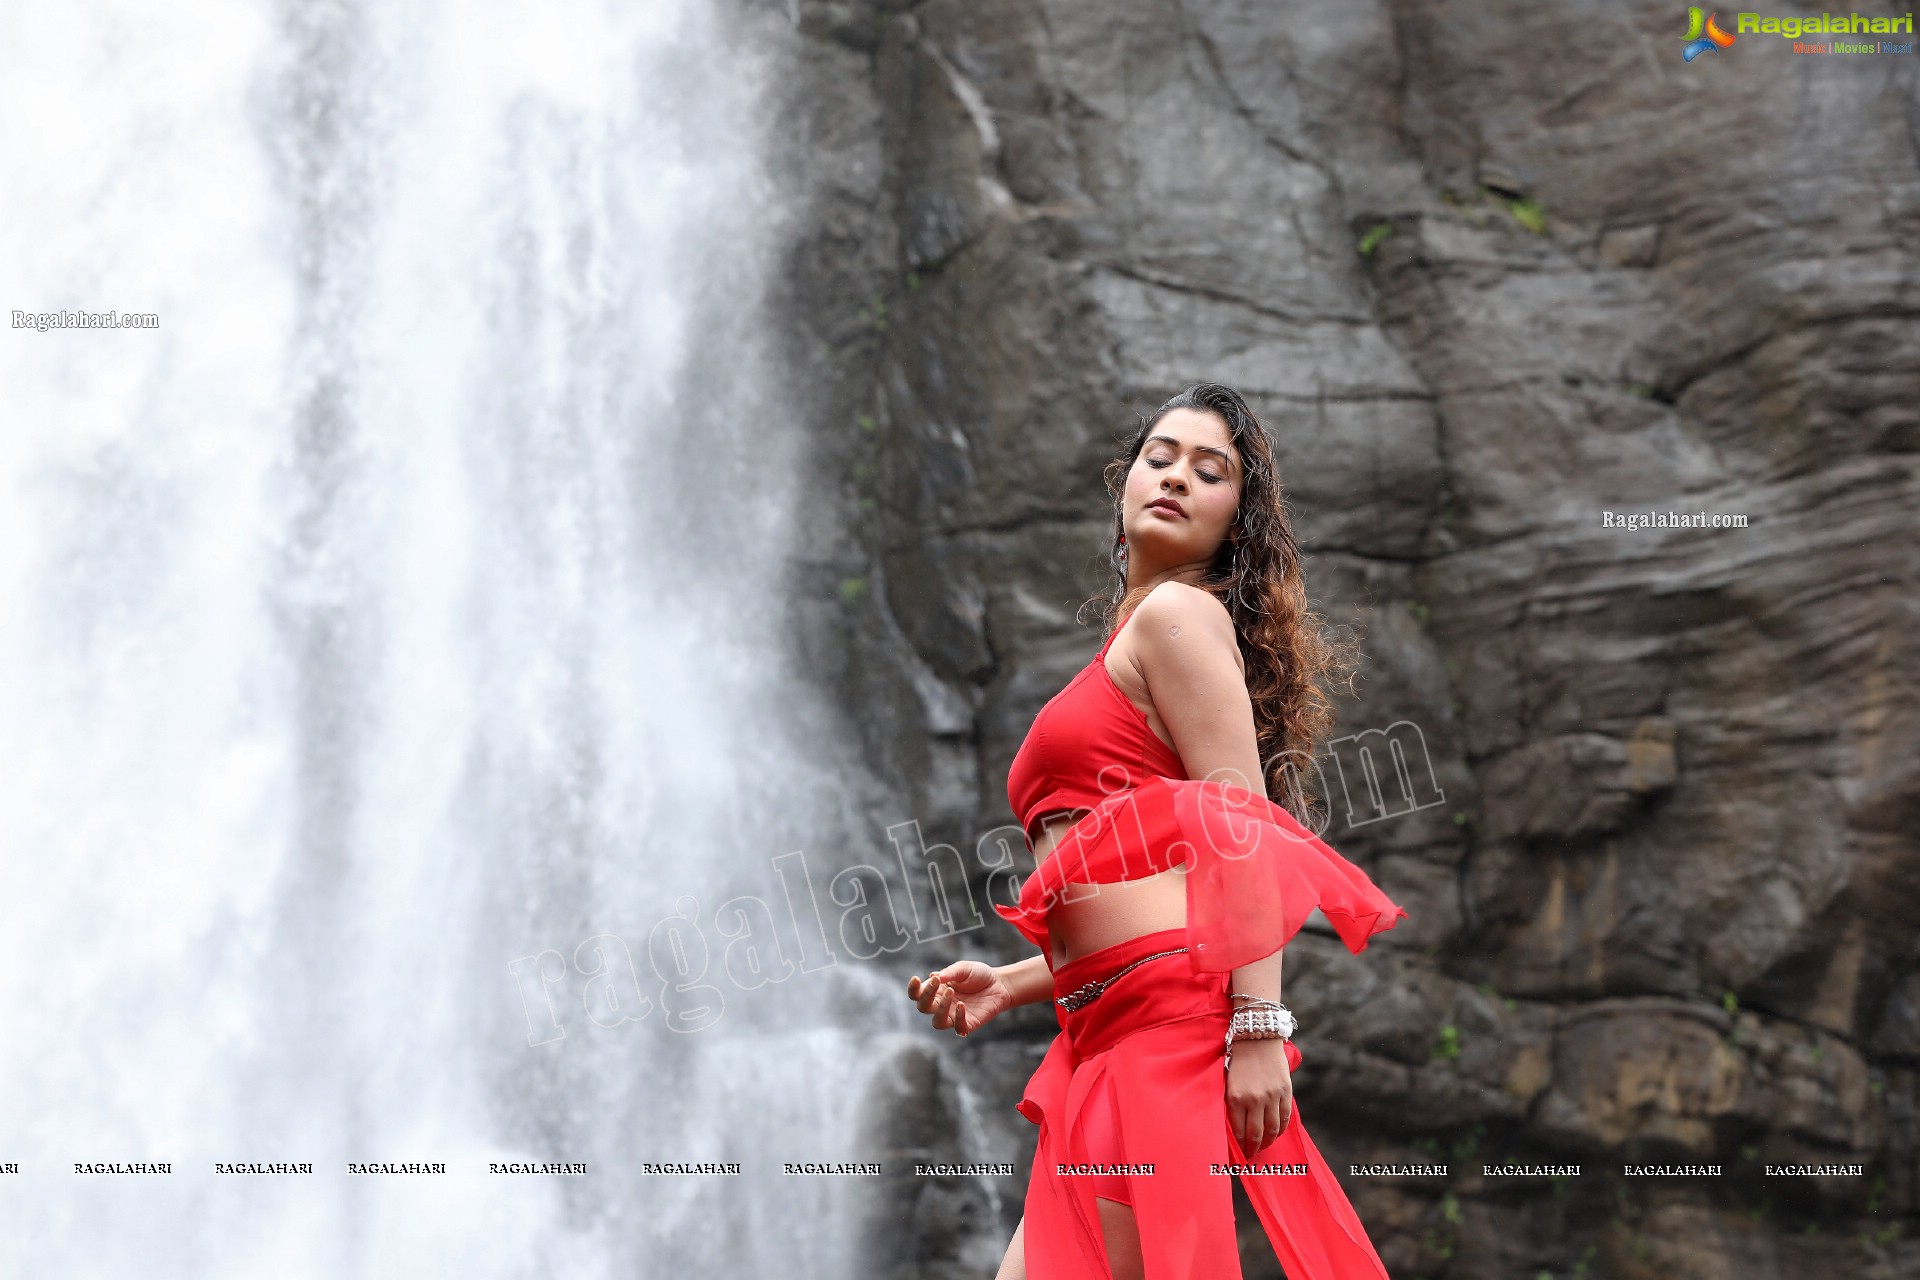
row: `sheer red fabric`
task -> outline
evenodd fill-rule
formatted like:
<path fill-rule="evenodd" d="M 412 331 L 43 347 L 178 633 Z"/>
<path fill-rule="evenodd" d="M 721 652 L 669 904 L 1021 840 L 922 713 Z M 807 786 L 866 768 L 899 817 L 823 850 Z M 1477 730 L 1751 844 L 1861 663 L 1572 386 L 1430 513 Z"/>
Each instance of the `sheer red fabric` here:
<path fill-rule="evenodd" d="M 1155 777 L 1136 787 L 1109 795 L 1060 838 L 1051 855 L 1024 881 L 1017 906 L 994 905 L 995 911 L 1051 956 L 1046 916 L 1059 903 L 1096 895 L 1100 884 L 1140 878 L 1170 866 L 1186 865 L 1188 963 L 1193 970 L 1215 972 L 1237 968 L 1279 951 L 1317 907 L 1352 952 L 1359 953 L 1374 934 L 1395 926 L 1406 914 L 1367 875 L 1328 846 L 1280 806 L 1248 790 L 1221 782 Z"/>
<path fill-rule="evenodd" d="M 1194 972 L 1175 956 L 1148 960 L 1119 977 L 1089 1004 L 1070 1012 L 1055 1004 L 1062 1029 L 1024 1091 L 1018 1109 L 1040 1129 L 1025 1205 L 1024 1248 L 1028 1280 L 1112 1280 L 1094 1197 L 1118 1165 L 1133 1207 L 1147 1280 L 1237 1280 L 1243 1276 L 1235 1233 L 1230 1179 L 1238 1175 L 1289 1280 L 1386 1280 L 1387 1273 L 1341 1186 L 1307 1133 L 1297 1103 L 1284 1133 L 1253 1154 L 1242 1151 L 1227 1117 L 1222 1043 L 1231 1014 L 1228 973 Z M 1053 975 L 1056 997 L 1182 941 L 1184 930 L 1168 930 L 1134 938 L 1062 965 Z M 1303 1054 L 1289 1041 L 1285 1052 L 1291 1068 L 1298 1069 Z M 1107 1117 L 1094 1114 L 1111 1100 Z"/>

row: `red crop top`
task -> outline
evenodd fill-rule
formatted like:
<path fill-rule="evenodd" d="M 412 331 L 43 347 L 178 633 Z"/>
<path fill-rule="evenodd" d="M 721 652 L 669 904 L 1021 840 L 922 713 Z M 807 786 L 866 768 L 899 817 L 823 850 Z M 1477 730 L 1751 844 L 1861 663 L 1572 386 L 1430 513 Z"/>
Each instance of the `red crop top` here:
<path fill-rule="evenodd" d="M 1007 782 L 1009 802 L 1032 840 L 1040 817 L 1064 810 L 1091 810 L 1113 793 L 1130 790 L 1155 777 L 1186 778 L 1185 770 L 1176 752 L 1153 732 L 1144 714 L 1111 679 L 1104 660 L 1123 623 L 1101 648 L 1095 658 L 1040 710 L 1010 767 Z"/>
<path fill-rule="evenodd" d="M 1178 754 L 1153 734 L 1144 714 L 1114 683 L 1104 667 L 1111 636 L 1098 655 L 1037 716 L 1008 773 L 1008 798 L 1030 836 L 1037 820 L 1052 811 L 1088 809 L 1020 886 L 1018 904 L 992 906 L 1052 960 L 1047 919 L 1054 905 L 1080 896 L 1073 886 L 1115 883 L 1186 865 L 1188 962 L 1196 972 L 1237 968 L 1281 949 L 1317 907 L 1353 952 L 1407 915 L 1369 877 L 1306 829 L 1286 810 L 1253 791 L 1216 781 L 1188 780 Z"/>

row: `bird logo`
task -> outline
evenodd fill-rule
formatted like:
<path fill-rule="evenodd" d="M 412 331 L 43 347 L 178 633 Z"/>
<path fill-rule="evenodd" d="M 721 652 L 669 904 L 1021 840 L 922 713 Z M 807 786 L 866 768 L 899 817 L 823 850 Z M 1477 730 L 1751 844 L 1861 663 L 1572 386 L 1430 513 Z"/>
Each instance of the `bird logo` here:
<path fill-rule="evenodd" d="M 1697 6 L 1690 6 L 1687 11 L 1688 25 L 1685 37 L 1687 43 L 1682 52 L 1685 61 L 1691 63 L 1699 54 L 1716 48 L 1724 49 L 1735 42 L 1736 37 L 1723 29 L 1716 23 L 1717 12 L 1708 12 Z"/>

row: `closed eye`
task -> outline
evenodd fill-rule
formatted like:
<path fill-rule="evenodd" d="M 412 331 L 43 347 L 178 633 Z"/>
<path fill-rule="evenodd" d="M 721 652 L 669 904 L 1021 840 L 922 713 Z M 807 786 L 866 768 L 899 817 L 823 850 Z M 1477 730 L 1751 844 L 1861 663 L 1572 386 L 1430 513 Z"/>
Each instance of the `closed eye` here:
<path fill-rule="evenodd" d="M 1203 469 L 1197 469 L 1196 474 L 1209 483 L 1219 483 L 1223 481 L 1224 477 Z M 1145 460 L 1149 466 L 1157 469 L 1170 465 L 1169 460 L 1149 458 Z"/>

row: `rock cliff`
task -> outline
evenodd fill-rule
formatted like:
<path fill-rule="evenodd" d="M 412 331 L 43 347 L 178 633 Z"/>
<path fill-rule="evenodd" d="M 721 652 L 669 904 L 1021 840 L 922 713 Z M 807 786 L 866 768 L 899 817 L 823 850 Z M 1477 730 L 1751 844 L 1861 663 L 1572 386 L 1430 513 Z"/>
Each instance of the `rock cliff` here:
<path fill-rule="evenodd" d="M 1286 996 L 1302 1020 L 1299 1109 L 1333 1164 L 1443 1159 L 1447 1178 L 1349 1180 L 1355 1204 L 1396 1277 L 1920 1275 L 1920 855 L 1920 453 L 1920 61 L 1799 57 L 1770 35 L 1683 63 L 1681 9 L 1461 0 L 1185 0 L 797 0 L 759 9 L 782 71 L 775 154 L 802 209 L 782 296 L 798 413 L 819 437 L 796 630 L 927 837 L 965 849 L 1007 821 L 1005 770 L 1032 716 L 1100 641 L 1075 610 L 1103 586 L 1107 508 L 1098 473 L 1136 417 L 1191 380 L 1218 379 L 1245 391 L 1273 427 L 1317 602 L 1363 636 L 1368 668 L 1327 759 L 1331 842 L 1371 872 L 1411 917 L 1358 958 L 1321 933 L 1288 948 Z M 874 1105 L 876 1142 L 919 1159 L 985 1150 L 1024 1163 L 1033 1133 L 1010 1108 L 1054 1025 L 1035 1007 L 966 1042 L 933 1038 Z M 871 1243 L 876 1276 L 988 1276 L 1019 1214 L 1025 1166 L 999 1184 L 901 1178 Z M 967 954 L 1015 959 L 1025 944 L 994 919 L 976 933 L 900 956 L 901 973 Z M 1742 515 L 1745 527 L 1622 527 L 1628 515 Z M 1770 1178 L 1768 1163 L 1860 1163 L 1862 1177 Z M 1717 1178 L 1623 1177 L 1631 1163 L 1717 1163 Z M 1484 1176 L 1501 1162 L 1580 1164 L 1577 1179 Z M 1278 1274 L 1252 1231 L 1248 1275 Z"/>

